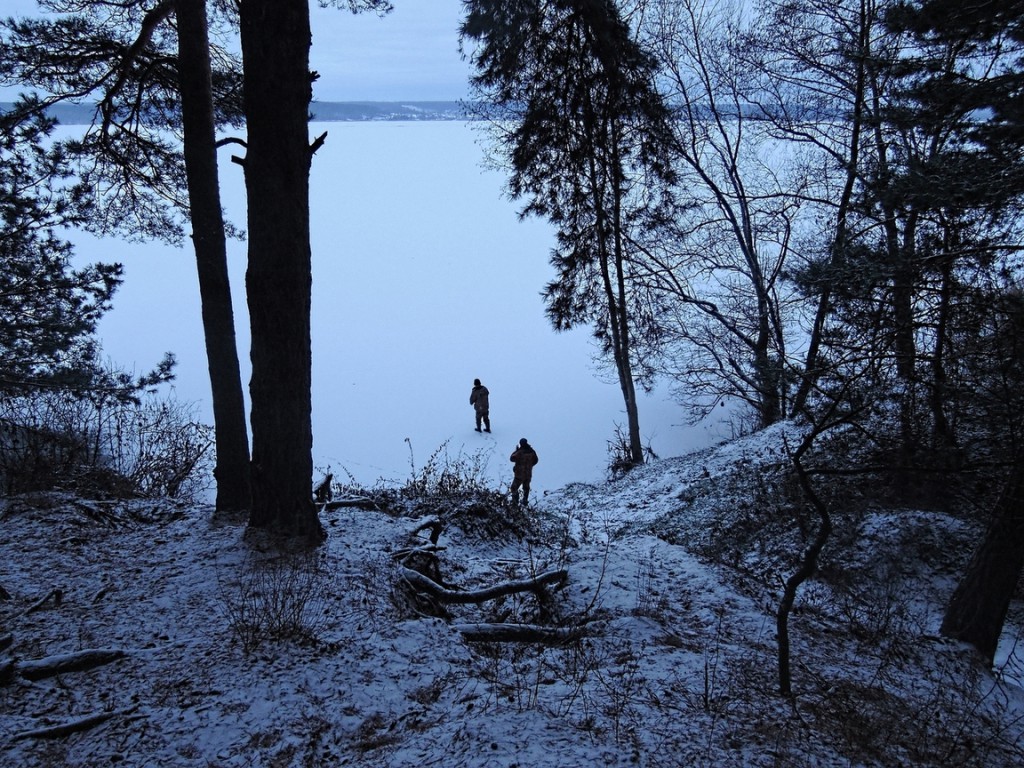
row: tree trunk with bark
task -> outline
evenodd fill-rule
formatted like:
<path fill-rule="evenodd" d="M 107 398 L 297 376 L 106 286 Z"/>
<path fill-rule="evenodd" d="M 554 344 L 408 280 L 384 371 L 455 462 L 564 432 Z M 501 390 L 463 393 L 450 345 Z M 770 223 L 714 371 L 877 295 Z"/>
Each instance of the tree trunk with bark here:
<path fill-rule="evenodd" d="M 237 348 L 231 292 L 227 265 L 226 242 L 220 195 L 207 20 L 205 0 L 176 0 L 179 49 L 178 71 L 181 91 L 184 153 L 189 194 L 193 244 L 195 251 L 214 418 L 216 450 L 215 477 L 217 482 L 216 509 L 223 511 L 249 509 L 251 501 L 249 474 L 249 443 Z"/>
<path fill-rule="evenodd" d="M 782 596 L 776 614 L 776 624 L 778 643 L 778 672 L 780 693 L 785 696 L 792 695 L 791 647 L 788 620 L 794 606 L 798 590 L 817 571 L 819 558 L 832 533 L 833 525 L 830 512 L 813 488 L 806 470 L 801 461 L 801 456 L 807 451 L 822 428 L 818 427 L 809 434 L 791 458 L 797 476 L 805 495 L 819 515 L 819 526 L 809 546 L 805 551 L 796 571 L 786 579 Z"/>
<path fill-rule="evenodd" d="M 252 504 L 249 526 L 281 534 L 319 540 L 323 535 L 312 499 L 311 358 L 311 260 L 309 218 L 309 176 L 311 153 L 308 137 L 308 110 L 312 95 L 309 56 L 311 35 L 307 0 L 241 0 L 240 11 L 248 149 L 244 160 L 248 208 L 249 258 L 246 281 L 252 340 L 251 352 Z"/>
<path fill-rule="evenodd" d="M 972 644 L 990 662 L 994 659 L 1009 605 L 1024 569 L 1024 458 L 1017 458 L 1012 474 L 996 504 L 992 521 L 983 540 L 967 568 L 963 578 L 953 593 L 940 629 L 943 635 Z"/>

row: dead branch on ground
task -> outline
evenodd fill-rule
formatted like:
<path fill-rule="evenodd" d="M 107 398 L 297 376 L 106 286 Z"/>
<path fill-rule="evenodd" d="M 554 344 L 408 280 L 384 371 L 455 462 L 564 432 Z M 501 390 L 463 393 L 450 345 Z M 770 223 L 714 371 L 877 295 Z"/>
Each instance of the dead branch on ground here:
<path fill-rule="evenodd" d="M 438 584 L 421 573 L 409 568 L 403 568 L 401 572 L 404 579 L 414 588 L 426 592 L 442 602 L 455 604 L 478 603 L 522 592 L 542 592 L 544 587 L 554 584 L 562 584 L 568 579 L 568 572 L 564 569 L 550 571 L 530 579 L 506 582 L 482 589 L 465 591 L 449 589 Z"/>
<path fill-rule="evenodd" d="M 12 736 L 12 741 L 34 738 L 39 739 L 46 739 L 61 738 L 76 733 L 88 730 L 116 717 L 130 714 L 135 708 L 125 710 L 99 713 L 80 718 L 66 723 L 17 733 Z"/>
<path fill-rule="evenodd" d="M 89 649 L 81 651 L 57 655 L 29 661 L 18 662 L 16 666 L 18 674 L 27 679 L 34 681 L 69 672 L 84 671 L 113 662 L 127 655 L 125 651 L 118 649 Z"/>
<path fill-rule="evenodd" d="M 494 623 L 453 624 L 453 629 L 459 632 L 469 642 L 517 642 L 556 645 L 566 643 L 577 639 L 584 634 L 580 627 L 554 627 L 530 624 Z"/>

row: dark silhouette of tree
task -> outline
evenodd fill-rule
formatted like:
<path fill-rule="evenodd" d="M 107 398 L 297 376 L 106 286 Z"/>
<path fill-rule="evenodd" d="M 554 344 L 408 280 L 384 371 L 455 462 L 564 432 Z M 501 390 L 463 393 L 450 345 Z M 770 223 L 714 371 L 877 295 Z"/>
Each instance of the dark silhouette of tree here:
<path fill-rule="evenodd" d="M 659 189 L 672 174 L 667 159 L 669 112 L 654 87 L 655 63 L 635 42 L 630 29 L 611 0 L 564 0 L 513 2 L 506 0 L 468 0 L 461 35 L 464 42 L 473 42 L 473 85 L 498 129 L 497 146 L 511 168 L 510 195 L 527 201 L 521 215 L 544 216 L 556 226 L 557 245 L 550 259 L 559 276 L 544 291 L 549 319 L 558 331 L 583 323 L 591 323 L 606 355 L 613 361 L 625 403 L 631 463 L 643 463 L 636 393 L 635 325 L 641 323 L 644 313 L 632 284 L 635 272 L 630 261 L 637 255 L 630 232 L 644 216 L 661 205 Z"/>
<path fill-rule="evenodd" d="M 1011 599 L 1016 592 L 1024 565 L 1024 458 L 1018 458 L 993 511 L 993 518 L 984 537 L 956 588 L 947 607 L 940 630 L 942 634 L 972 644 L 990 663 L 994 658 Z"/>
<path fill-rule="evenodd" d="M 769 2 L 737 48 L 741 60 L 740 67 L 753 75 L 754 84 L 748 94 L 758 120 L 772 127 L 774 135 L 797 153 L 810 158 L 799 177 L 804 184 L 797 197 L 805 208 L 821 209 L 809 238 L 797 236 L 795 249 L 801 260 L 791 257 L 786 266 L 789 276 L 797 275 L 796 289 L 814 304 L 802 361 L 789 365 L 797 382 L 788 413 L 806 415 L 809 398 L 831 365 L 822 352 L 833 332 L 835 282 L 841 282 L 849 239 L 857 230 L 851 211 L 859 182 L 864 135 L 870 118 L 869 63 L 880 55 L 875 49 L 886 41 L 876 33 L 879 22 L 870 1 L 837 2 Z"/>
<path fill-rule="evenodd" d="M 55 19 L 9 19 L 4 22 L 6 49 L 0 72 L 5 80 L 45 91 L 40 109 L 63 101 L 79 102 L 90 99 L 98 103 L 94 122 L 81 138 L 62 141 L 63 150 L 77 161 L 79 199 L 99 202 L 78 218 L 81 226 L 103 234 L 118 233 L 132 238 L 149 237 L 180 242 L 186 221 L 190 222 L 197 261 L 215 421 L 217 509 L 249 508 L 249 450 L 226 259 L 224 223 L 221 214 L 214 139 L 214 127 L 240 119 L 239 66 L 231 57 L 216 49 L 216 66 L 211 68 L 204 3 L 194 0 L 131 1 L 112 5 L 70 0 L 60 3 L 41 2 L 39 6 L 63 13 Z"/>
<path fill-rule="evenodd" d="M 247 142 L 244 164 L 248 206 L 249 252 L 246 287 L 252 333 L 251 421 L 253 442 L 252 465 L 253 500 L 250 527 L 316 540 L 323 536 L 312 499 L 311 354 L 310 314 L 311 304 L 311 266 L 309 200 L 309 175 L 312 153 L 308 136 L 308 111 L 312 96 L 312 77 L 308 66 L 311 35 L 307 0 L 241 0 L 240 7 Z"/>
<path fill-rule="evenodd" d="M 227 264 L 225 227 L 220 202 L 215 116 L 206 6 L 206 0 L 175 0 L 178 37 L 178 71 L 180 84 L 184 157 L 189 194 L 193 244 L 196 255 L 205 339 L 214 413 L 217 463 L 214 471 L 217 482 L 217 510 L 248 509 L 251 504 L 248 436 L 235 333 L 234 318 Z"/>
<path fill-rule="evenodd" d="M 744 48 L 752 69 L 761 72 L 759 108 L 782 139 L 800 148 L 822 171 L 805 192 L 805 199 L 832 228 L 827 238 L 812 229 L 805 266 L 792 263 L 790 275 L 804 295 L 818 301 L 803 367 L 793 367 L 801 378 L 794 409 L 806 412 L 822 379 L 858 379 L 857 397 L 895 403 L 898 428 L 894 445 L 896 464 L 909 468 L 940 455 L 956 461 L 958 425 L 967 425 L 964 409 L 973 385 L 964 374 L 974 349 L 981 284 L 997 284 L 999 274 L 1013 272 L 1004 251 L 1019 240 L 1015 219 L 1020 188 L 1019 144 L 995 148 L 986 138 L 995 130 L 989 117 L 1001 114 L 995 106 L 965 91 L 966 84 L 998 71 L 1002 80 L 1014 55 L 1010 46 L 967 44 L 939 34 L 915 38 L 905 9 L 891 3 L 802 0 L 767 4 L 756 33 Z"/>
<path fill-rule="evenodd" d="M 935 349 L 932 362 L 932 411 L 935 434 L 952 442 L 954 438 L 947 409 L 957 400 L 951 377 L 965 351 L 956 344 L 958 324 L 966 313 L 969 322 L 987 310 L 969 308 L 969 299 L 1008 307 L 1005 320 L 990 327 L 984 338 L 1019 359 L 998 361 L 989 367 L 992 379 L 1010 375 L 1020 362 L 1016 341 L 1020 329 L 1019 289 L 1002 296 L 978 289 L 977 277 L 967 286 L 960 275 L 966 263 L 976 274 L 1017 273 L 1013 265 L 997 258 L 1001 250 L 1018 244 L 1017 220 L 1024 188 L 1024 64 L 1024 4 L 1018 0 L 1001 0 L 963 5 L 943 0 L 897 3 L 886 18 L 892 29 L 911 35 L 916 45 L 896 65 L 902 96 L 888 118 L 901 127 L 933 124 L 937 115 L 957 115 L 960 120 L 946 131 L 947 138 L 931 162 L 912 169 L 903 179 L 907 194 L 945 215 L 928 255 L 941 277 Z M 973 644 L 990 662 L 994 657 L 1008 608 L 1024 567 L 1024 459 L 1018 447 L 1010 457 L 1011 469 L 985 535 L 947 607 L 941 629 L 944 634 Z M 978 345 L 978 336 L 966 340 L 967 345 Z M 998 435 L 1001 426 L 995 423 L 989 429 Z M 968 302 L 969 314 L 956 309 Z"/>
<path fill-rule="evenodd" d="M 40 114 L 32 101 L 21 100 L 9 112 L 0 115 L 0 264 L 0 391 L 26 393 L 40 388 L 89 386 L 97 370 L 96 351 L 93 335 L 98 320 L 109 307 L 112 296 L 121 279 L 121 266 L 116 264 L 97 264 L 74 270 L 71 265 L 72 246 L 57 236 L 55 229 L 73 224 L 82 207 L 71 205 L 59 183 L 67 175 L 66 160 L 59 150 L 47 151 L 41 148 L 54 127 L 53 121 Z"/>
<path fill-rule="evenodd" d="M 326 132 L 311 144 L 308 135 L 309 107 L 317 74 L 309 71 L 311 32 L 307 0 L 242 0 L 238 2 L 244 74 L 244 107 L 247 130 L 245 158 L 238 161 L 244 166 L 248 207 L 249 252 L 246 286 L 251 332 L 252 504 L 249 527 L 316 542 L 325 536 L 314 507 L 312 491 L 311 356 L 310 312 L 312 283 L 310 238 L 309 173 L 313 154 L 326 138 Z M 356 13 L 363 10 L 390 11 L 390 3 L 379 0 L 335 0 L 334 4 Z"/>
<path fill-rule="evenodd" d="M 1024 4 L 1001 1 L 963 7 L 932 1 L 924 3 L 896 3 L 885 16 L 889 29 L 910 37 L 911 43 L 890 66 L 895 94 L 880 116 L 903 135 L 915 130 L 933 138 L 928 152 L 912 158 L 892 174 L 890 195 L 904 208 L 920 212 L 921 234 L 917 247 L 919 286 L 914 300 L 929 307 L 922 326 L 931 329 L 915 377 L 923 391 L 921 412 L 930 413 L 933 439 L 936 445 L 957 446 L 954 424 L 962 419 L 958 409 L 965 387 L 960 375 L 964 357 L 975 352 L 965 328 L 974 324 L 975 304 L 983 295 L 977 287 L 1008 266 L 999 254 L 1021 242 L 1017 222 L 1024 185 L 1024 127 L 1019 119 L 1024 75 L 1019 58 L 1024 51 Z"/>
<path fill-rule="evenodd" d="M 322 534 L 311 503 L 310 343 L 309 325 L 310 285 L 308 174 L 312 151 L 306 134 L 313 73 L 308 72 L 309 14 L 305 3 L 244 2 L 208 6 L 240 22 L 247 80 L 244 115 L 248 131 L 245 165 L 249 205 L 250 255 L 247 284 L 252 336 L 252 399 L 253 457 L 249 464 L 224 254 L 224 224 L 219 207 L 213 137 L 214 127 L 241 120 L 240 71 L 232 57 L 208 43 L 203 3 L 196 0 L 129 0 L 114 4 L 78 0 L 42 1 L 39 5 L 62 13 L 56 20 L 6 20 L 9 56 L 0 63 L 0 76 L 8 82 L 31 84 L 49 94 L 40 105 L 100 97 L 96 119 L 83 140 L 65 142 L 63 149 L 78 159 L 82 199 L 102 199 L 81 221 L 96 231 L 179 239 L 183 234 L 180 213 L 190 212 L 202 289 L 204 322 L 218 430 L 218 507 L 239 508 L 249 503 L 250 465 L 252 470 L 251 525 L 287 534 L 317 538 Z M 330 4 L 353 11 L 392 9 L 387 0 L 334 0 Z M 176 136 L 184 128 L 185 155 Z"/>
<path fill-rule="evenodd" d="M 673 382 L 677 397 L 702 419 L 725 399 L 747 404 L 759 429 L 789 416 L 790 377 L 786 376 L 787 349 L 805 336 L 789 313 L 794 304 L 791 287 L 783 289 L 803 205 L 799 195 L 806 184 L 796 163 L 780 161 L 774 152 L 779 140 L 752 104 L 763 95 L 753 75 L 755 71 L 742 57 L 744 36 L 738 33 L 735 19 L 719 7 L 696 2 L 639 2 L 644 8 L 641 40 L 660 62 L 659 87 L 674 110 L 674 161 L 680 205 L 671 222 L 648 232 L 645 241 L 651 269 L 645 278 L 657 296 L 661 352 L 659 369 Z"/>

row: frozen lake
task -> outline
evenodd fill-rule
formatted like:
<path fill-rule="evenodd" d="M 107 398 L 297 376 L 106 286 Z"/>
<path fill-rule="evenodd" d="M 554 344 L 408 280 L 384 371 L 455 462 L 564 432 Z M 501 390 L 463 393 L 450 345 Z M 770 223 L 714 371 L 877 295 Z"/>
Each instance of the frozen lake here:
<path fill-rule="evenodd" d="M 625 418 L 619 385 L 596 368 L 588 329 L 556 334 L 546 321 L 540 290 L 554 275 L 547 258 L 554 241 L 550 226 L 539 220 L 518 221 L 517 206 L 502 195 L 504 175 L 483 168 L 482 134 L 465 122 L 323 122 L 311 125 L 311 136 L 328 131 L 327 141 L 314 157 L 311 178 L 313 273 L 313 415 L 315 467 L 367 483 L 405 480 L 444 444 L 449 456 L 474 456 L 485 462 L 494 481 L 511 479 L 508 457 L 520 437 L 527 437 L 541 455 L 534 482 L 537 495 L 573 481 L 597 481 L 605 477 L 608 441 Z M 156 363 L 164 351 L 174 352 L 179 361 L 174 389 L 177 399 L 198 404 L 203 420 L 212 420 L 193 251 L 154 244 L 139 245 L 74 236 L 81 258 L 123 262 L 126 279 L 100 329 L 105 354 L 121 366 L 141 372 Z M 727 427 L 687 427 L 683 411 L 658 392 L 640 400 L 640 423 L 644 441 L 665 458 L 726 438 Z M 248 383 L 248 332 L 244 296 L 245 243 L 228 243 L 244 384 Z M 245 227 L 242 171 L 225 148 L 221 166 L 222 191 L 228 218 Z M 492 435 L 476 434 L 468 398 L 474 377 L 491 390 Z"/>

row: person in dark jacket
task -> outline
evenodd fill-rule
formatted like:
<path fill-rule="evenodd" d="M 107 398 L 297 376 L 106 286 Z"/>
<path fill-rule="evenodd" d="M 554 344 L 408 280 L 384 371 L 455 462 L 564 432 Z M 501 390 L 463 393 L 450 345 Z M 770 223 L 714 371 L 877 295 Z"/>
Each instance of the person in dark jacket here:
<path fill-rule="evenodd" d="M 533 467 L 538 463 L 539 458 L 535 450 L 528 442 L 526 438 L 522 438 L 519 442 L 518 446 L 510 456 L 510 460 L 514 463 L 513 472 L 514 476 L 511 488 L 512 501 L 514 505 L 519 505 L 519 489 L 523 490 L 522 501 L 524 505 L 528 504 Z"/>
<path fill-rule="evenodd" d="M 490 433 L 491 429 L 489 417 L 489 391 L 483 384 L 482 386 L 480 379 L 474 379 L 474 385 L 469 400 L 470 404 L 475 408 L 475 431 L 481 432 L 481 422 L 484 426 L 484 431 Z"/>

